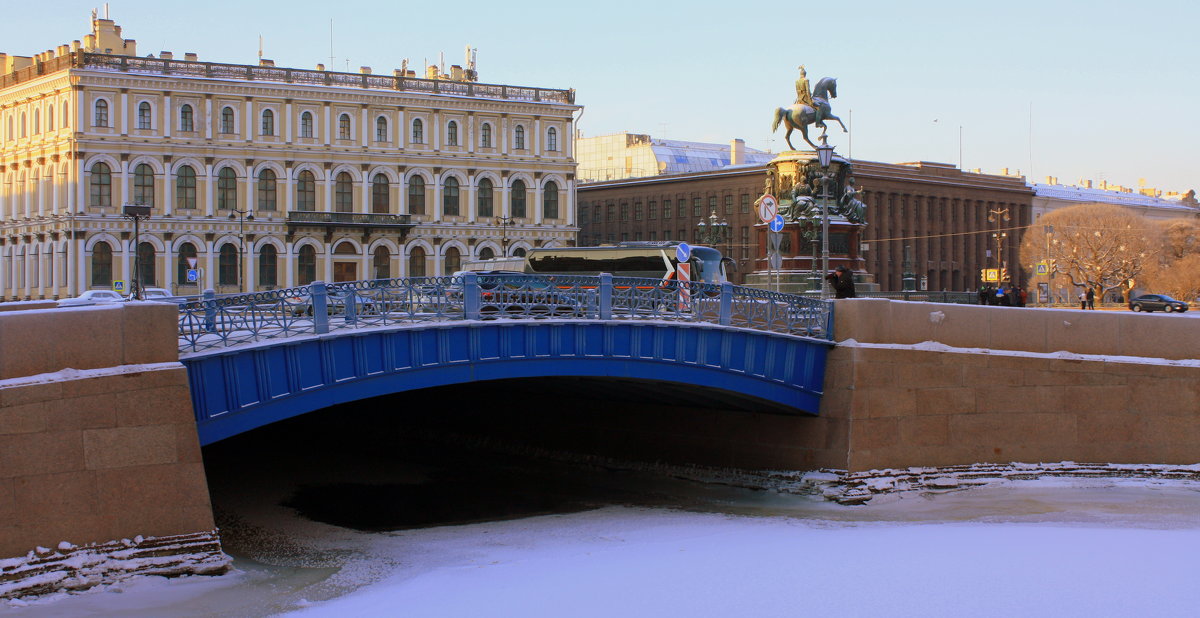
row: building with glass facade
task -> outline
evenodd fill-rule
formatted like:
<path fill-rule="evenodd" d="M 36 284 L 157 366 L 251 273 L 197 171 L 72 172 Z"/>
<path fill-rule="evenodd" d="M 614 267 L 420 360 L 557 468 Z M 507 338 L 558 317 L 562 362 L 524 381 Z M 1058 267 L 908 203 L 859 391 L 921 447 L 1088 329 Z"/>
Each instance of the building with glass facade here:
<path fill-rule="evenodd" d="M 581 182 L 605 181 L 675 174 L 703 172 L 745 165 L 761 165 L 771 160 L 776 155 L 767 152 L 746 148 L 743 140 L 735 139 L 728 145 L 653 138 L 644 134 L 618 133 L 620 134 L 591 137 L 577 137 L 575 146 L 578 165 L 578 176 Z"/>

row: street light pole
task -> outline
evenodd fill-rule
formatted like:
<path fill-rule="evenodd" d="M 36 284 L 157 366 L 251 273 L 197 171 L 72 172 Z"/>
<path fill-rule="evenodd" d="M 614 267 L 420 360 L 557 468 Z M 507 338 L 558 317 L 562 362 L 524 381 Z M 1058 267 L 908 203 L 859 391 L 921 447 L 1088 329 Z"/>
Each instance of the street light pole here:
<path fill-rule="evenodd" d="M 828 182 L 831 177 L 829 170 L 832 159 L 834 147 L 828 146 L 826 137 L 823 133 L 819 138 L 822 146 L 817 146 L 818 162 L 822 170 L 820 176 L 822 187 L 821 212 L 821 236 L 822 250 L 821 254 L 822 270 L 821 298 L 826 300 L 829 296 L 829 282 L 827 278 L 829 271 L 829 212 L 828 201 L 829 197 Z"/>
<path fill-rule="evenodd" d="M 718 221 L 718 217 L 715 208 L 711 211 L 706 223 L 705 219 L 701 219 L 697 225 L 698 232 L 697 239 L 701 244 L 713 246 L 715 248 L 729 238 L 730 231 L 728 222 L 724 220 Z"/>
<path fill-rule="evenodd" d="M 245 221 L 251 221 L 255 220 L 250 210 L 245 210 L 233 209 L 229 216 L 229 220 L 237 219 L 239 226 L 239 253 L 238 278 L 239 292 L 245 293 L 244 278 L 244 270 L 246 267 L 245 258 L 244 225 Z"/>
<path fill-rule="evenodd" d="M 133 297 L 138 300 L 143 300 L 142 288 L 140 280 L 141 276 L 140 259 L 140 220 L 149 218 L 152 207 L 142 204 L 124 204 L 121 212 L 124 216 L 133 220 L 134 224 L 134 274 L 131 283 Z"/>
<path fill-rule="evenodd" d="M 515 220 L 511 217 L 505 216 L 495 217 L 495 225 L 499 227 L 501 233 L 502 255 L 501 257 L 508 257 L 507 252 L 507 247 L 508 241 L 506 232 L 507 228 L 515 226 Z"/>

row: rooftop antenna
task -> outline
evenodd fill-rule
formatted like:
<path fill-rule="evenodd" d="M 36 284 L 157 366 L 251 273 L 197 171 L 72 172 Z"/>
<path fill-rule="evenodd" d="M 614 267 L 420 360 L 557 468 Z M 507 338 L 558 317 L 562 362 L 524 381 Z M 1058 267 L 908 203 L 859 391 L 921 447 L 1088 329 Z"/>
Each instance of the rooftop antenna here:
<path fill-rule="evenodd" d="M 258 58 L 261 63 L 263 56 L 263 38 L 261 34 L 259 35 Z"/>
<path fill-rule="evenodd" d="M 109 8 L 109 3 L 106 2 L 104 5 L 104 17 L 105 21 L 110 19 Z"/>
<path fill-rule="evenodd" d="M 444 56 L 444 52 L 439 52 L 439 74 L 445 74 Z"/>
<path fill-rule="evenodd" d="M 329 65 L 330 69 L 335 71 L 334 59 L 333 36 L 334 38 L 333 29 L 333 20 L 331 17 L 330 22 L 330 55 L 329 59 L 330 59 Z"/>

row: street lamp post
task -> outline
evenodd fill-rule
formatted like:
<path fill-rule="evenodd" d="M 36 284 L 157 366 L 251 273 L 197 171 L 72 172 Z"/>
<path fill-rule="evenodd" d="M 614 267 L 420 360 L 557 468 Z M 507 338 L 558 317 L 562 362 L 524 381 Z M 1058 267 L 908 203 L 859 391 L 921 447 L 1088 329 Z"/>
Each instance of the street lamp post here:
<path fill-rule="evenodd" d="M 121 212 L 124 216 L 133 220 L 134 224 L 134 274 L 131 284 L 131 291 L 135 299 L 143 300 L 142 288 L 140 280 L 141 276 L 140 249 L 140 220 L 150 218 L 151 206 L 140 204 L 124 204 Z"/>
<path fill-rule="evenodd" d="M 1048 295 L 1047 302 L 1047 306 L 1053 305 L 1054 283 L 1054 271 L 1051 265 L 1052 259 L 1050 253 L 1051 238 L 1054 233 L 1054 225 L 1043 225 L 1046 252 L 1045 256 L 1047 275 L 1047 291 Z"/>
<path fill-rule="evenodd" d="M 499 228 L 501 233 L 502 257 L 508 257 L 507 252 L 507 247 L 508 241 L 506 232 L 507 228 L 515 226 L 515 220 L 511 217 L 501 216 L 495 218 L 495 225 Z"/>
<path fill-rule="evenodd" d="M 821 238 L 822 250 L 821 255 L 822 271 L 821 298 L 826 300 L 829 296 L 829 283 L 827 277 L 829 270 L 829 199 L 828 182 L 832 176 L 829 171 L 829 167 L 832 161 L 834 147 L 828 146 L 826 137 L 823 133 L 819 138 L 821 145 L 816 147 L 818 158 L 818 162 L 821 168 L 820 178 L 822 187 L 821 210 Z"/>
<path fill-rule="evenodd" d="M 244 228 L 244 224 L 247 220 L 253 222 L 254 218 L 250 210 L 243 210 L 233 209 L 229 216 L 230 221 L 236 219 L 239 225 L 239 253 L 238 278 L 239 292 L 244 293 L 245 289 L 244 283 L 245 255 Z"/>
<path fill-rule="evenodd" d="M 697 238 L 701 244 L 717 247 L 718 245 L 727 241 L 731 232 L 728 222 L 722 219 L 718 221 L 718 216 L 714 207 L 707 220 L 701 219 L 696 226 L 698 231 Z"/>
<path fill-rule="evenodd" d="M 1010 220 L 1009 212 L 1008 208 L 998 208 L 989 210 L 988 221 L 996 223 L 996 231 L 992 235 L 996 243 L 996 269 L 1003 269 L 1001 250 L 1003 241 L 1006 237 L 1006 233 L 1002 231 L 1001 222 Z"/>

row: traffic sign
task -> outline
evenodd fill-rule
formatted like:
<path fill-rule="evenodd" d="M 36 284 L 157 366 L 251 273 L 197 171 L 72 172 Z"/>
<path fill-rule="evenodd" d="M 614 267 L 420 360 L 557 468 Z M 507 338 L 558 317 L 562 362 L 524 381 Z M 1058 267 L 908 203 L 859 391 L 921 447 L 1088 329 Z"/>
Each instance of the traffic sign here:
<path fill-rule="evenodd" d="M 189 268 L 195 269 L 198 261 L 196 257 L 187 257 L 186 260 Z"/>
<path fill-rule="evenodd" d="M 112 283 L 112 290 L 119 293 L 123 294 L 126 290 L 126 282 L 123 280 L 114 280 Z"/>
<path fill-rule="evenodd" d="M 199 271 L 196 269 L 188 269 L 186 272 L 186 281 L 190 283 L 196 283 L 199 279 Z"/>
<path fill-rule="evenodd" d="M 778 203 L 775 197 L 768 193 L 759 198 L 758 205 L 758 212 L 760 219 L 763 223 L 768 223 L 778 214 Z"/>
<path fill-rule="evenodd" d="M 1049 268 L 1047 262 L 1038 262 L 1036 265 L 1036 275 L 1047 275 L 1049 272 Z"/>
<path fill-rule="evenodd" d="M 690 258 L 691 247 L 686 242 L 682 242 L 677 247 L 676 255 L 678 262 L 683 263 L 687 262 Z"/>
<path fill-rule="evenodd" d="M 768 227 L 771 232 L 778 232 L 782 231 L 785 225 L 785 222 L 782 215 L 777 214 L 769 221 Z"/>

